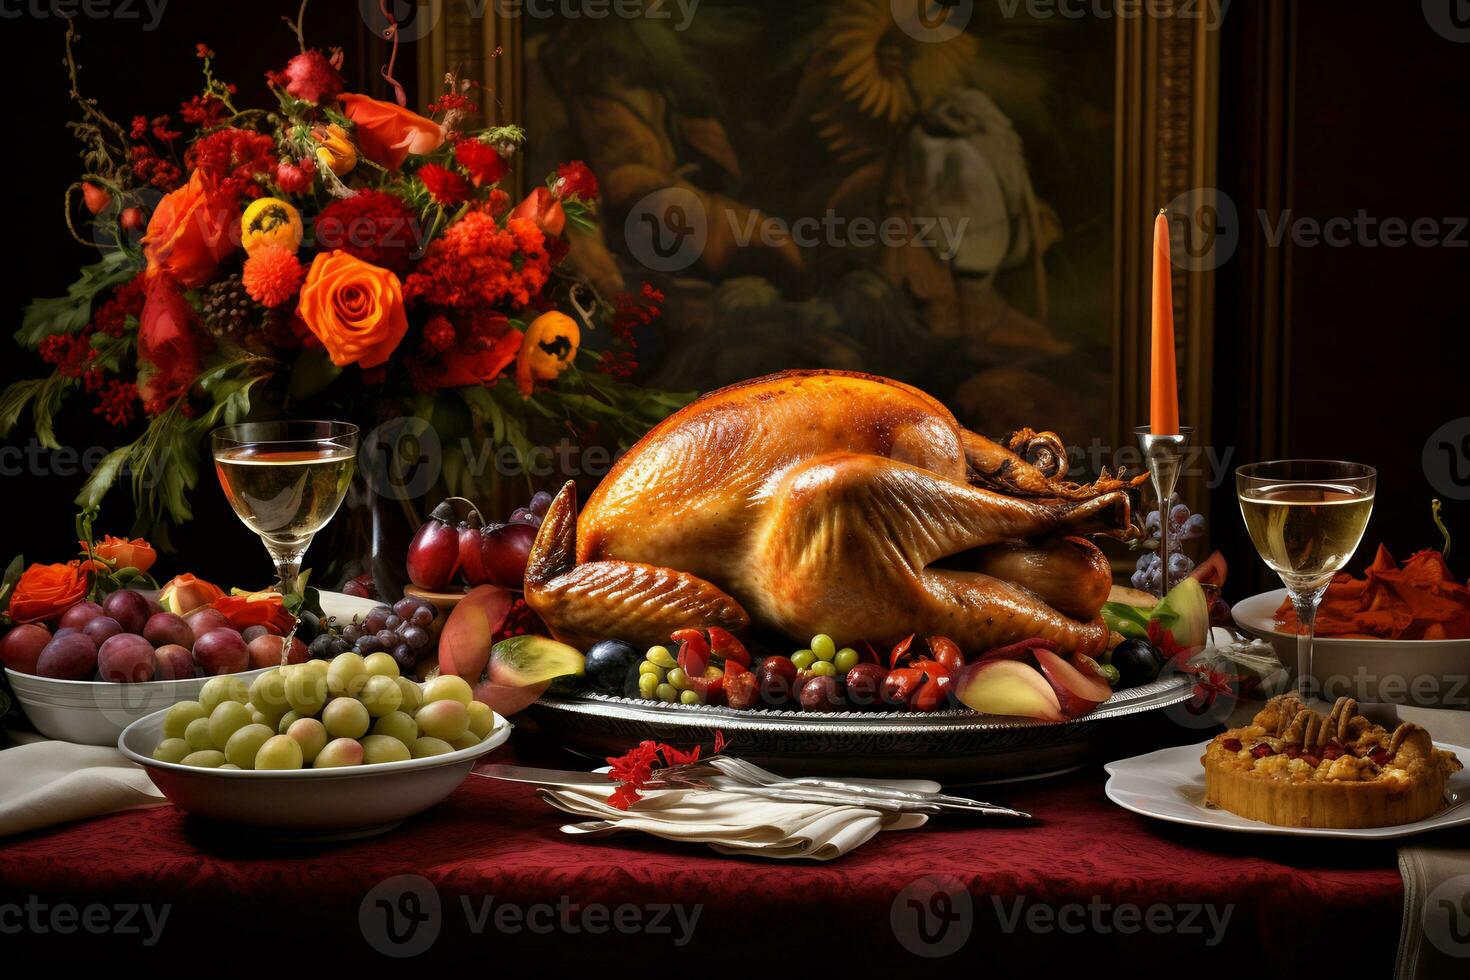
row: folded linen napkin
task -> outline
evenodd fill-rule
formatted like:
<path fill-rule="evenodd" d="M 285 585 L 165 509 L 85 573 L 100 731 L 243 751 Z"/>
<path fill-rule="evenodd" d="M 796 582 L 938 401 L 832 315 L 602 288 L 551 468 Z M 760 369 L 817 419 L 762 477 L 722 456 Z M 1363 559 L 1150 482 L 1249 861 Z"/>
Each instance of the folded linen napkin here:
<path fill-rule="evenodd" d="M 640 831 L 669 840 L 707 844 L 719 853 L 781 859 L 803 858 L 826 861 L 842 856 L 886 830 L 909 830 L 923 825 L 929 818 L 924 814 L 886 812 L 863 807 L 766 800 L 736 791 L 696 789 L 649 790 L 629 811 L 620 810 L 607 803 L 608 790 L 595 786 L 543 788 L 539 791 L 543 799 L 565 812 L 594 819 L 561 827 L 564 833 L 601 836 L 624 831 Z M 886 784 L 919 791 L 939 791 L 939 783 L 907 779 Z"/>
<path fill-rule="evenodd" d="M 1470 848 L 1427 844 L 1407 844 L 1399 849 L 1399 863 L 1405 889 L 1403 918 L 1395 976 L 1401 980 L 1438 980 L 1442 978 L 1463 978 L 1470 973 Z"/>
<path fill-rule="evenodd" d="M 82 745 L 40 739 L 0 750 L 0 837 L 121 810 L 167 802 L 143 769 L 127 760 L 116 748 Z"/>

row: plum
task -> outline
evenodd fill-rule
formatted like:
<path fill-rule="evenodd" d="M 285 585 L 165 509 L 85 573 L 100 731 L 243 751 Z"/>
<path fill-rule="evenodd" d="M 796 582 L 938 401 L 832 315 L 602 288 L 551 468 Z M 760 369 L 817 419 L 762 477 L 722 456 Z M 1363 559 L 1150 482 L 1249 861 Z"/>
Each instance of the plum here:
<path fill-rule="evenodd" d="M 282 654 L 286 654 L 284 662 L 288 664 L 299 664 L 309 659 L 308 648 L 300 639 L 294 637 L 288 642 L 284 638 L 266 633 L 258 635 L 247 643 L 250 669 L 279 666 L 283 663 Z"/>
<path fill-rule="evenodd" d="M 248 649 L 241 635 L 233 629 L 226 627 L 212 629 L 204 633 L 196 639 L 193 648 L 194 661 L 206 674 L 213 675 L 236 673 L 246 670 L 250 662 Z"/>
<path fill-rule="evenodd" d="M 196 669 L 190 650 L 183 646 L 175 644 L 165 644 L 154 651 L 156 669 L 155 674 L 156 678 L 162 680 L 174 680 L 196 677 Z"/>
<path fill-rule="evenodd" d="M 52 636 L 45 626 L 38 624 L 22 624 L 11 629 L 0 643 L 0 662 L 9 669 L 28 674 L 37 674 L 37 661 L 41 652 L 52 640 Z"/>
<path fill-rule="evenodd" d="M 57 626 L 80 630 L 90 619 L 103 613 L 103 608 L 100 604 L 89 601 L 83 601 L 72 606 L 64 612 Z"/>
<path fill-rule="evenodd" d="M 103 603 L 103 612 L 117 621 L 127 633 L 141 634 L 148 620 L 150 612 L 147 598 L 142 593 L 129 589 L 120 589 L 107 596 Z"/>
<path fill-rule="evenodd" d="M 100 648 L 111 637 L 125 632 L 123 626 L 116 619 L 104 614 L 92 618 L 82 627 L 81 632 L 88 636 Z"/>
<path fill-rule="evenodd" d="M 611 694 L 622 694 L 630 672 L 636 672 L 636 666 L 643 658 L 643 654 L 625 641 L 614 639 L 605 639 L 595 644 L 586 651 L 585 670 L 588 679 L 595 689 Z"/>
<path fill-rule="evenodd" d="M 97 659 L 99 672 L 104 680 L 119 683 L 136 683 L 153 679 L 156 667 L 154 647 L 145 639 L 136 633 L 121 633 L 107 639 L 98 650 Z"/>
<path fill-rule="evenodd" d="M 181 617 L 171 612 L 161 611 L 149 616 L 141 634 L 150 642 L 158 646 L 169 645 L 176 645 L 188 648 L 193 646 L 195 635 L 189 624 Z"/>
<path fill-rule="evenodd" d="M 69 680 L 90 680 L 97 669 L 98 653 L 96 644 L 83 633 L 77 632 L 54 638 L 43 648 L 38 658 L 36 674 L 44 677 Z"/>
<path fill-rule="evenodd" d="M 230 627 L 228 619 L 219 611 L 211 607 L 202 607 L 184 615 L 185 622 L 189 625 L 196 638 L 214 629 Z"/>

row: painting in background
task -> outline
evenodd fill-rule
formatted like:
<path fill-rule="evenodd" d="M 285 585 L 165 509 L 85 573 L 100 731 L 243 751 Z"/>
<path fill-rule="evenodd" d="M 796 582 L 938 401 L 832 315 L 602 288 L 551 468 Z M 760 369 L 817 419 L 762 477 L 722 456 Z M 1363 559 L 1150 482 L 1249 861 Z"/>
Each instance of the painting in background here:
<path fill-rule="evenodd" d="M 665 314 L 641 352 L 645 381 L 674 389 L 711 388 L 785 367 L 826 367 L 878 372 L 919 385 L 947 402 L 966 425 L 993 434 L 1030 424 L 1078 441 L 1107 432 L 1113 381 L 1111 308 L 1114 270 L 1114 33 L 1110 20 L 1004 17 L 1000 5 L 975 5 L 963 30 L 895 16 L 893 0 L 844 0 L 759 6 L 704 0 L 685 24 L 673 3 L 669 19 L 524 20 L 525 118 L 537 120 L 528 173 L 569 157 L 587 160 L 603 184 L 601 228 L 575 241 L 572 259 L 605 297 L 649 283 L 666 294 Z"/>

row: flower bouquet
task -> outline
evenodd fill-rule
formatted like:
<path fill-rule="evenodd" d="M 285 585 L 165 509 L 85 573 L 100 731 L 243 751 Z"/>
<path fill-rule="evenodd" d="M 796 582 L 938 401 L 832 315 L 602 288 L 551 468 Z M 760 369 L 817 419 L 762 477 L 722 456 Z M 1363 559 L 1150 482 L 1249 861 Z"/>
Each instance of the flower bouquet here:
<path fill-rule="evenodd" d="M 396 102 L 345 91 L 341 52 L 308 48 L 296 22 L 300 52 L 264 82 L 275 103 L 266 109 L 242 106 L 235 86 L 215 77 L 212 50 L 198 45 L 204 86 L 173 115 L 139 116 L 123 127 L 79 91 L 74 31 L 65 38 L 73 98 L 84 118 L 70 126 L 82 143 L 83 172 L 67 193 L 68 224 L 74 237 L 102 252 L 62 297 L 34 300 L 15 338 L 52 368 L 49 376 L 14 383 L 0 397 L 0 435 L 8 435 L 28 412 L 39 443 L 57 449 L 56 416 L 67 399 L 82 398 L 119 431 L 119 443 L 92 472 L 77 505 L 95 509 L 114 485 L 131 481 L 139 533 L 166 547 L 168 525 L 188 520 L 205 435 L 217 425 L 283 415 L 344 418 L 368 428 L 388 418 L 419 418 L 440 437 L 446 492 L 472 493 L 478 477 L 458 446 L 492 445 L 524 458 L 539 427 L 567 438 L 625 444 L 688 399 L 631 385 L 637 333 L 658 318 L 662 297 L 655 289 L 605 298 L 563 268 L 572 236 L 596 224 L 597 180 L 581 162 L 569 162 L 517 202 L 506 188 L 514 155 L 526 137 L 518 126 L 475 128 L 477 86 L 451 78 L 422 114 L 411 110 L 388 68 Z M 608 327 L 595 353 L 581 341 L 601 321 Z"/>

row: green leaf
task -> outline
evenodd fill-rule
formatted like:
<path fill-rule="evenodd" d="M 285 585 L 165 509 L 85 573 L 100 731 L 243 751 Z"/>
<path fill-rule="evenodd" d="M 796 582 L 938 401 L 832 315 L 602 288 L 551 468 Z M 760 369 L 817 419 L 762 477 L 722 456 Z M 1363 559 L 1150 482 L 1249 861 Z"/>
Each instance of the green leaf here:
<path fill-rule="evenodd" d="M 300 354 L 291 369 L 289 388 L 290 397 L 295 400 L 304 400 L 318 393 L 329 385 L 341 375 L 342 369 L 333 364 L 325 350 L 308 350 Z"/>
<path fill-rule="evenodd" d="M 133 443 L 115 450 L 108 454 L 93 471 L 75 501 L 77 506 L 87 509 L 99 508 L 103 498 L 116 480 L 137 444 Z"/>
<path fill-rule="evenodd" d="M 90 322 L 93 301 L 102 291 L 132 279 L 143 266 L 138 254 L 120 250 L 107 252 L 100 262 L 84 267 L 81 278 L 70 286 L 65 296 L 35 299 L 24 310 L 21 327 L 14 335 L 16 342 L 34 350 L 45 337 L 60 334 L 76 334 Z"/>
<path fill-rule="evenodd" d="M 7 567 L 0 582 L 0 611 L 8 612 L 9 604 L 12 592 L 24 569 L 24 562 L 23 555 L 18 554 L 12 560 Z"/>
<path fill-rule="evenodd" d="M 55 436 L 53 418 L 60 409 L 66 393 L 72 385 L 72 380 L 60 374 L 54 374 L 46 378 L 19 381 L 10 385 L 0 396 L 0 437 L 8 437 L 29 405 L 32 411 L 33 421 L 38 441 L 46 448 L 55 450 L 61 447 Z"/>

